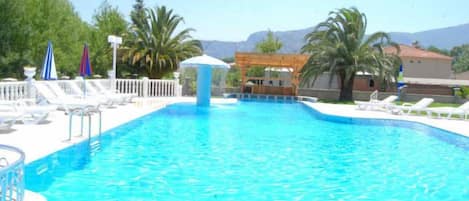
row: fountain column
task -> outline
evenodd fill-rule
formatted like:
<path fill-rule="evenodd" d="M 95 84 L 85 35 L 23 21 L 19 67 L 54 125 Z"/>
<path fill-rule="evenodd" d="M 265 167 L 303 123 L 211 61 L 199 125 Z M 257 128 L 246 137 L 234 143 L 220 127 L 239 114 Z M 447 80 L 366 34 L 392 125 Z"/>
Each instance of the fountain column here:
<path fill-rule="evenodd" d="M 208 106 L 210 105 L 211 87 L 211 81 L 212 67 L 209 65 L 204 65 L 199 65 L 197 71 L 197 105 L 200 106 Z"/>

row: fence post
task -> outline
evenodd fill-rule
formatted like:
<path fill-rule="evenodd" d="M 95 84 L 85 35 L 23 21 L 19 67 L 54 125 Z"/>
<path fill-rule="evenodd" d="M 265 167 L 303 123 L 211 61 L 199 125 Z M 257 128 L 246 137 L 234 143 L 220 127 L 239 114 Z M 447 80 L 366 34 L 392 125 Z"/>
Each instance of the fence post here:
<path fill-rule="evenodd" d="M 142 92 L 144 98 L 148 97 L 148 90 L 149 86 L 148 88 L 149 81 L 148 77 L 144 77 L 142 78 L 143 84 L 143 94 Z"/>
<path fill-rule="evenodd" d="M 36 67 L 24 67 L 24 74 L 27 78 L 26 79 L 27 84 L 26 87 L 26 97 L 29 98 L 35 98 L 34 83 L 34 79 L 33 77 L 36 73 Z"/>
<path fill-rule="evenodd" d="M 182 87 L 181 89 L 179 82 L 180 73 L 178 72 L 173 72 L 174 80 L 175 78 L 174 82 L 175 82 L 173 90 L 174 90 L 174 96 L 178 97 L 181 96 L 182 92 L 181 91 Z"/>
<path fill-rule="evenodd" d="M 114 76 L 114 71 L 112 70 L 108 70 L 107 73 L 109 81 L 109 86 L 111 91 L 117 91 L 116 82 L 116 78 Z"/>

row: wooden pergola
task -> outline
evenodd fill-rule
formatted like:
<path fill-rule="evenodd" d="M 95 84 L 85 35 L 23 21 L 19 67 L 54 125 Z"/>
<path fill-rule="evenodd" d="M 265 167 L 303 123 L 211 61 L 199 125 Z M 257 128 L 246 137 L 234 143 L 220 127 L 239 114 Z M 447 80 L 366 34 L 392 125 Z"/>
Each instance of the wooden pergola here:
<path fill-rule="evenodd" d="M 279 78 L 271 78 L 247 77 L 246 74 L 247 70 L 252 67 L 276 68 L 280 69 L 285 68 L 291 69 L 291 76 L 289 79 L 291 83 L 291 87 L 277 87 L 261 85 L 257 85 L 251 86 L 251 93 L 269 94 L 290 95 L 297 95 L 298 91 L 299 81 L 299 75 L 301 70 L 308 60 L 310 55 L 300 54 L 267 54 L 257 53 L 235 52 L 235 63 L 239 66 L 241 74 L 241 92 L 244 93 L 246 88 L 246 84 L 248 80 L 279 80 Z"/>

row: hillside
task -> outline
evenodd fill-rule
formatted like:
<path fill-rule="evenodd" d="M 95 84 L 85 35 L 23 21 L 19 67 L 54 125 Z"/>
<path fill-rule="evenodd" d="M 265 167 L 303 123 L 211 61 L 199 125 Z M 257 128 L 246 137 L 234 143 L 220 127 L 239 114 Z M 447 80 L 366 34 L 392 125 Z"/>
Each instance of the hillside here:
<path fill-rule="evenodd" d="M 427 47 L 431 45 L 435 46 L 439 48 L 450 49 L 455 46 L 461 45 L 469 42 L 469 24 L 465 24 L 456 26 L 436 29 L 413 33 L 397 32 L 391 32 L 389 33 L 392 39 L 397 42 L 403 44 L 409 44 L 415 40 L 419 41 L 422 46 Z M 201 41 L 206 54 L 220 58 L 233 57 L 236 51 L 253 51 L 257 43 L 263 40 L 268 31 L 261 31 L 250 34 L 246 41 L 235 42 L 213 41 L 209 41 L 205 40 Z M 283 53 L 298 53 L 303 45 L 304 43 L 304 36 L 314 29 L 311 27 L 305 29 L 289 31 L 282 31 L 274 32 L 274 34 L 284 44 L 280 52 Z"/>

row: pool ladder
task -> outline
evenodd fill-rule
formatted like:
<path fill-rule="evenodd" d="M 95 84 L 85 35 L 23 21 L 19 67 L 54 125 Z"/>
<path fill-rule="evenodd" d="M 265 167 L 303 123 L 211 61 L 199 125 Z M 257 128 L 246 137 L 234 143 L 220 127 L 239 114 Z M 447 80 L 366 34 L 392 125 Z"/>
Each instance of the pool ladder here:
<path fill-rule="evenodd" d="M 102 111 L 97 108 L 96 108 L 89 106 L 90 107 L 85 107 L 73 109 L 68 112 L 69 118 L 69 132 L 67 141 L 71 141 L 72 133 L 72 120 L 74 115 L 76 115 L 81 117 L 81 122 L 80 135 L 78 136 L 83 136 L 84 122 L 84 117 L 87 116 L 88 118 L 88 137 L 91 138 L 91 131 L 92 125 L 91 116 L 95 114 L 96 113 L 98 113 L 99 117 L 99 135 L 101 135 L 102 131 Z"/>

